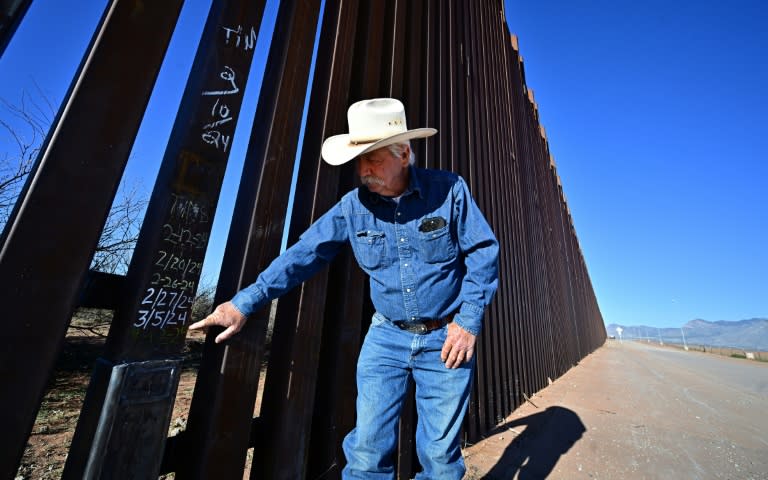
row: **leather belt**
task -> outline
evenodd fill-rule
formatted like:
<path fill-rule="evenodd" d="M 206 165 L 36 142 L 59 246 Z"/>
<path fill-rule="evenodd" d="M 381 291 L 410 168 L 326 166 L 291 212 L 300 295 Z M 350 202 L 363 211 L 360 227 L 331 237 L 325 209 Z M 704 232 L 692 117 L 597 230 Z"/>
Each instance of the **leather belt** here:
<path fill-rule="evenodd" d="M 408 321 L 402 320 L 392 321 L 392 324 L 396 326 L 402 330 L 417 334 L 425 334 L 437 329 L 441 328 L 452 321 L 454 315 L 452 314 L 445 317 L 436 319 L 428 318 L 422 318 L 418 320 Z"/>

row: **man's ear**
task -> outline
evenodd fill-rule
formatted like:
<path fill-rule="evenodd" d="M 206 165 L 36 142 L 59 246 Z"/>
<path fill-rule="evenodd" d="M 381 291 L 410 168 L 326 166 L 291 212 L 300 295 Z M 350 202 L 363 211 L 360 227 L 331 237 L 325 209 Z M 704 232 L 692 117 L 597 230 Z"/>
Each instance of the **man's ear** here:
<path fill-rule="evenodd" d="M 401 162 L 404 167 L 407 166 L 410 162 L 410 157 L 411 153 L 410 146 L 406 145 L 401 155 Z"/>

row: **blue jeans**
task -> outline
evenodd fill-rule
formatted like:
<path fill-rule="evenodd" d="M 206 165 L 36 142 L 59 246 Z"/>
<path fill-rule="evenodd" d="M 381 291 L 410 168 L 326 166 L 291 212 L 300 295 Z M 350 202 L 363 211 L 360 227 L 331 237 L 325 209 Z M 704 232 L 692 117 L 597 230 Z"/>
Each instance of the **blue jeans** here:
<path fill-rule="evenodd" d="M 357 367 L 357 425 L 342 442 L 347 464 L 343 471 L 343 479 L 395 479 L 394 457 L 397 444 L 398 424 L 409 378 L 413 377 L 416 387 L 416 401 L 418 420 L 416 431 L 416 449 L 423 470 L 416 475 L 416 479 L 460 480 L 466 472 L 460 448 L 459 433 L 468 403 L 475 359 L 456 369 L 447 369 L 439 357 L 447 334 L 447 326 L 422 335 L 406 332 L 395 326 L 379 314 L 375 314 L 361 350 Z"/>

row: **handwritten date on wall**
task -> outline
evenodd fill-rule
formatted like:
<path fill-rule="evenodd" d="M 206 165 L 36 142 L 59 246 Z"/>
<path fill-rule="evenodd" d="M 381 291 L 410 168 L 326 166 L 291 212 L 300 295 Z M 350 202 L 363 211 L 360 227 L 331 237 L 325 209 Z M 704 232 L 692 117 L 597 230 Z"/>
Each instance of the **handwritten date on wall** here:
<path fill-rule="evenodd" d="M 207 207 L 194 200 L 181 195 L 173 194 L 169 220 L 162 228 L 161 244 L 163 249 L 158 251 L 153 265 L 149 285 L 142 297 L 134 327 L 144 329 L 151 327 L 162 329 L 169 326 L 186 325 L 202 267 L 202 260 L 208 241 L 208 232 L 207 225 L 211 219 Z"/>
<path fill-rule="evenodd" d="M 255 27 L 231 26 L 220 26 L 220 44 L 224 49 L 220 64 L 206 66 L 208 84 L 193 97 L 197 120 L 189 143 L 181 146 L 175 178 L 172 183 L 172 196 L 170 208 L 162 228 L 147 287 L 142 296 L 134 325 L 137 329 L 183 329 L 187 322 L 201 272 L 203 260 L 209 237 L 213 211 L 218 194 L 206 184 L 210 178 L 223 175 L 248 74 L 237 74 L 246 71 L 238 57 L 253 55 L 257 38 Z"/>

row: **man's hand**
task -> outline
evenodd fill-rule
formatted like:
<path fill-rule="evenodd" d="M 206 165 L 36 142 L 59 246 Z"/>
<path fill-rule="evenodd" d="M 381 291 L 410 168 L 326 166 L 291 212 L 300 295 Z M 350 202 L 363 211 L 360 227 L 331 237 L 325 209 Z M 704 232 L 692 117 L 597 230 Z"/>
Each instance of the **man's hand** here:
<path fill-rule="evenodd" d="M 459 326 L 452 322 L 448 324 L 448 333 L 441 352 L 441 358 L 447 368 L 458 368 L 462 362 L 468 362 L 473 356 L 476 337 Z"/>
<path fill-rule="evenodd" d="M 247 319 L 231 302 L 226 302 L 221 304 L 208 316 L 204 319 L 190 325 L 189 330 L 204 329 L 213 326 L 218 326 L 225 327 L 225 330 L 216 337 L 215 342 L 220 343 L 228 339 L 241 330 Z"/>

